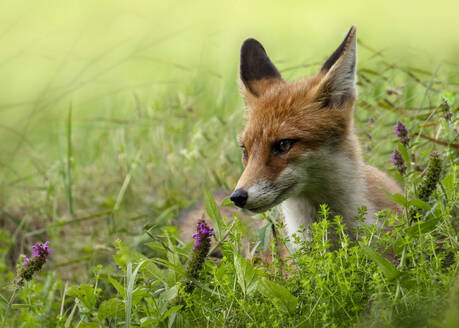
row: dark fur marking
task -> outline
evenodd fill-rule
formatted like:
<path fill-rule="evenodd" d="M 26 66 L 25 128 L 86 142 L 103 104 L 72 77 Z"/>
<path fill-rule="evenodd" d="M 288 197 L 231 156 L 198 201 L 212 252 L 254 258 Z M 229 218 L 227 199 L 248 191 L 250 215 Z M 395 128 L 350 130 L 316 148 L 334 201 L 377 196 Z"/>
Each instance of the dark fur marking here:
<path fill-rule="evenodd" d="M 343 41 L 340 45 L 327 60 L 324 64 L 321 69 L 321 71 L 329 70 L 334 64 L 341 56 L 344 51 L 352 30 L 355 27 L 351 27 Z"/>
<path fill-rule="evenodd" d="M 265 78 L 282 78 L 279 72 L 267 55 L 265 50 L 261 44 L 256 40 L 251 38 L 246 40 L 245 40 L 241 48 L 240 65 L 240 73 L 241 79 L 247 88 L 251 89 L 249 85 L 251 81 L 259 80 Z"/>

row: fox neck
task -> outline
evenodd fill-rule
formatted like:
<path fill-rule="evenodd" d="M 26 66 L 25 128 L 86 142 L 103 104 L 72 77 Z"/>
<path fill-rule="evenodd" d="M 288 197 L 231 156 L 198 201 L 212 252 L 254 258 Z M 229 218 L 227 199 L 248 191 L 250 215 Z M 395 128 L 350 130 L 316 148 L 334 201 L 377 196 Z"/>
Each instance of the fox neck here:
<path fill-rule="evenodd" d="M 289 236 L 296 234 L 301 238 L 308 238 L 307 233 L 301 234 L 302 226 L 307 229 L 317 218 L 319 209 L 321 204 L 327 204 L 331 211 L 331 215 L 341 215 L 348 228 L 353 228 L 356 224 L 354 217 L 358 215 L 358 209 L 365 205 L 368 210 L 368 218 L 373 218 L 373 211 L 366 195 L 366 185 L 363 168 L 363 163 L 356 137 L 352 135 L 347 141 L 349 146 L 338 150 L 327 147 L 313 154 L 309 154 L 296 168 L 299 172 L 299 179 L 305 179 L 304 183 L 296 195 L 285 200 L 281 205 Z M 366 223 L 373 223 L 371 219 Z"/>

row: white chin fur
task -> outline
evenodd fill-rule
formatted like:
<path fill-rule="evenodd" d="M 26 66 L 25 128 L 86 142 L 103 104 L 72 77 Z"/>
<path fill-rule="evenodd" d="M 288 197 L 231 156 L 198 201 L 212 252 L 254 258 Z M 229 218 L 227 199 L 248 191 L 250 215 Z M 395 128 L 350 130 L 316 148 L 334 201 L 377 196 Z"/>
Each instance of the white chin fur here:
<path fill-rule="evenodd" d="M 344 154 L 325 146 L 317 151 L 305 153 L 302 157 L 288 166 L 273 183 L 262 180 L 248 188 L 248 199 L 245 208 L 256 213 L 262 212 L 281 203 L 289 236 L 298 232 L 301 226 L 308 228 L 316 218 L 317 213 L 314 204 L 327 203 L 334 214 L 342 215 L 346 224 L 351 228 L 355 224 L 353 217 L 358 214 L 358 208 L 364 205 L 369 209 L 368 223 L 374 223 L 374 213 L 365 195 L 365 184 L 359 162 L 351 160 Z"/>
<path fill-rule="evenodd" d="M 247 191 L 248 195 L 248 199 L 245 208 L 253 212 L 261 212 L 269 208 L 276 198 L 278 194 L 271 184 L 267 180 L 262 180 L 257 183 L 249 187 Z"/>
<path fill-rule="evenodd" d="M 248 188 L 248 199 L 245 208 L 253 212 L 259 213 L 267 210 L 279 204 L 286 199 L 297 193 L 297 182 L 291 168 L 287 167 L 279 176 L 274 183 L 271 183 L 266 180 L 262 180 Z"/>

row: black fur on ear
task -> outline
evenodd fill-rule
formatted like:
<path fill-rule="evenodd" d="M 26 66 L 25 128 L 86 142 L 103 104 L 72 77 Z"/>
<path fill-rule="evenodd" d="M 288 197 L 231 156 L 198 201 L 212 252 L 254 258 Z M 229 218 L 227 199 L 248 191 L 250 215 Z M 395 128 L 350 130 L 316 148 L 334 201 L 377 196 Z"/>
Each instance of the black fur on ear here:
<path fill-rule="evenodd" d="M 346 103 L 354 102 L 357 94 L 356 87 L 356 61 L 357 57 L 356 36 L 356 28 L 352 26 L 343 41 L 324 64 L 320 72 L 323 77 L 322 82 L 320 97 L 324 107 L 335 108 L 344 108 Z"/>
<path fill-rule="evenodd" d="M 252 38 L 249 38 L 242 43 L 240 58 L 240 78 L 246 88 L 255 96 L 259 96 L 261 92 L 260 88 L 257 88 L 257 81 L 268 79 L 274 79 L 281 80 L 281 75 L 269 58 L 263 46 L 256 40 Z"/>
<path fill-rule="evenodd" d="M 343 54 L 345 50 L 349 47 L 349 45 L 354 37 L 356 30 L 355 26 L 352 26 L 348 32 L 346 36 L 342 42 L 339 46 L 327 60 L 324 64 L 321 69 L 321 71 L 328 71 L 336 62 Z M 354 60 L 354 64 L 355 66 L 355 62 Z M 352 67 L 353 71 L 354 67 Z"/>

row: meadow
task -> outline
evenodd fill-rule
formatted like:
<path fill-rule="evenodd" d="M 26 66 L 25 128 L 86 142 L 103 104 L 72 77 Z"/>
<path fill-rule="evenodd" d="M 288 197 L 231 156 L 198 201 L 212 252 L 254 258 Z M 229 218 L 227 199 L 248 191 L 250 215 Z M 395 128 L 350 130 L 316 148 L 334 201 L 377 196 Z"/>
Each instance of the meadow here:
<path fill-rule="evenodd" d="M 7 1 L 0 4 L 0 225 L 0 327 L 459 327 L 459 313 L 457 168 L 459 89 L 459 5 L 453 1 L 364 2 L 310 2 L 288 1 L 270 4 L 260 1 L 213 2 L 206 0 L 193 2 L 45 1 L 39 4 Z M 388 232 L 372 225 L 347 233 L 339 217 L 331 217 L 324 204 L 310 242 L 301 242 L 287 261 L 278 255 L 278 244 L 287 244 L 277 208 L 253 219 L 266 222 L 253 237 L 252 249 L 270 249 L 272 261 L 266 264 L 259 250 L 242 257 L 247 230 L 240 220 L 220 216 L 219 206 L 210 195 L 216 189 L 232 190 L 242 170 L 237 134 L 242 128 L 244 111 L 237 84 L 240 45 L 247 36 L 259 39 L 287 81 L 316 73 L 353 23 L 358 27 L 358 76 L 359 98 L 355 105 L 355 121 L 365 160 L 394 176 L 406 193 L 390 196 L 406 210 L 402 218 L 384 210 L 379 215 L 380 222 L 393 228 Z M 199 255 L 193 245 L 181 242 L 176 224 L 181 214 L 204 197 L 210 225 L 216 229 L 221 260 Z M 19 281 L 24 255 L 31 257 L 33 244 L 49 241 L 51 252 L 41 270 L 31 280 Z M 404 146 L 393 132 L 398 119 L 408 126 L 410 143 Z M 408 168 L 402 175 L 391 161 L 391 154 L 397 148 Z M 334 249 L 327 235 L 333 229 L 339 237 L 340 249 Z M 396 258 L 389 262 L 383 255 L 391 249 Z"/>

